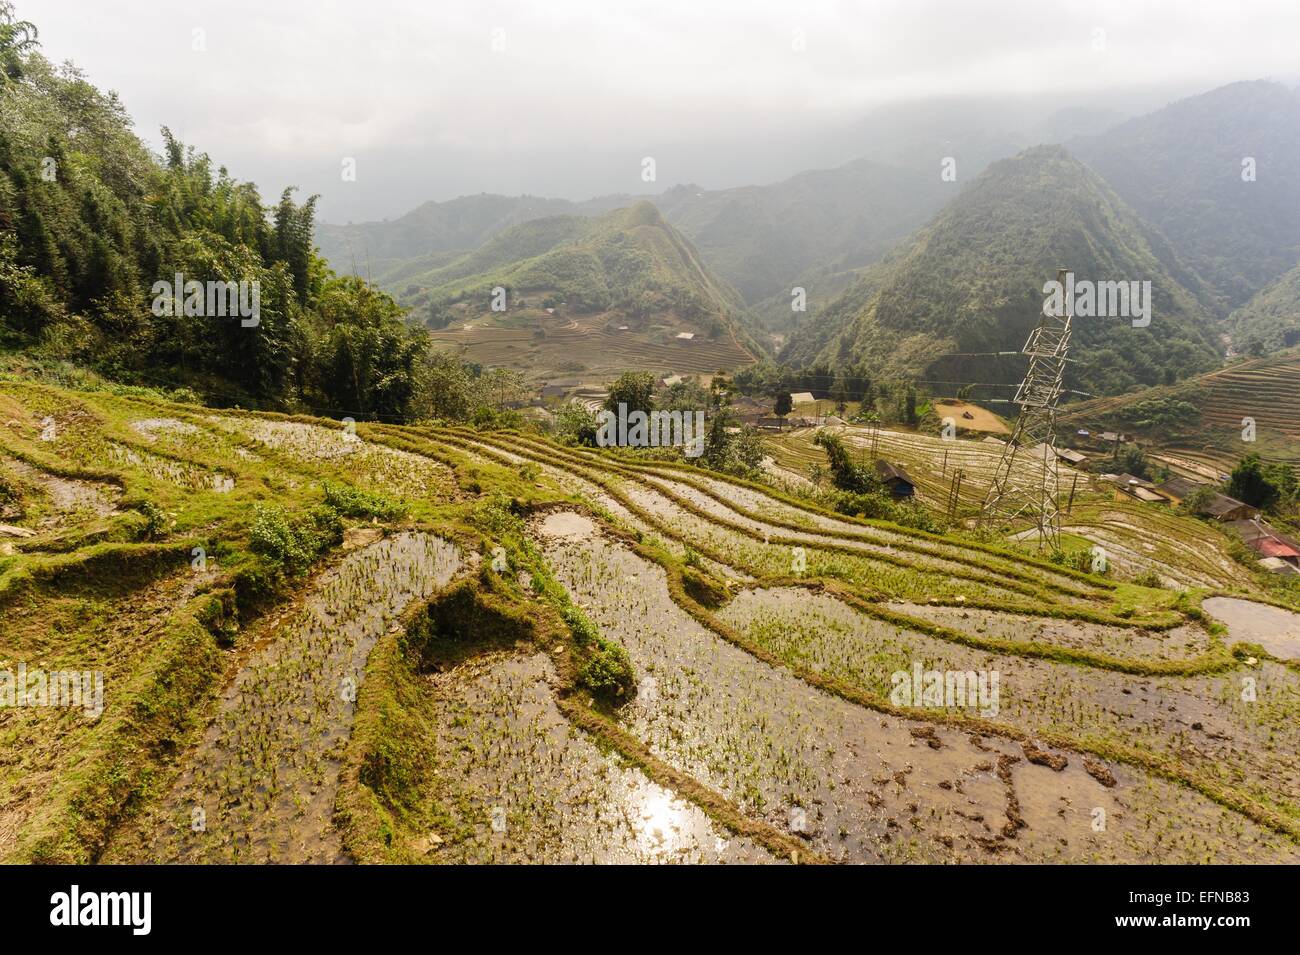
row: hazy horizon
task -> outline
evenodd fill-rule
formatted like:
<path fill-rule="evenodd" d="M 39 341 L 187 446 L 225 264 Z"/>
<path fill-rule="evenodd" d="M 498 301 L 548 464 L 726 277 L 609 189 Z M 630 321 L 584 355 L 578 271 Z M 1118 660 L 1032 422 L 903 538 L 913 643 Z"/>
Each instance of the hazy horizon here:
<path fill-rule="evenodd" d="M 1069 1 L 1000 3 L 992 13 L 957 3 L 716 4 L 705 10 L 680 2 L 610 6 L 584 0 L 548 5 L 545 11 L 517 4 L 440 4 L 436 10 L 405 0 L 383 0 L 360 9 L 339 4 L 166 3 L 138 0 L 127 19 L 99 3 L 71 0 L 44 7 L 18 0 L 17 14 L 38 20 L 43 54 L 53 62 L 72 61 L 97 85 L 118 92 L 141 137 L 157 149 L 161 124 L 271 197 L 290 184 L 320 195 L 320 220 L 340 222 L 394 218 L 427 201 L 483 192 L 581 199 L 613 193 L 654 193 L 688 181 L 712 189 L 776 181 L 807 169 L 832 167 L 862 156 L 882 158 L 911 113 L 932 118 L 919 135 L 942 135 L 949 117 L 978 116 L 972 128 L 1020 142 L 1052 141 L 1053 113 L 1084 108 L 1083 124 L 1112 122 L 1233 81 L 1267 78 L 1295 84 L 1294 50 L 1300 7 L 1270 0 L 1227 11 L 1208 3 L 1084 4 Z M 643 181 L 641 161 L 649 155 L 656 161 L 656 181 Z M 355 159 L 356 181 L 342 181 L 343 160 Z M 233 21 L 247 25 L 239 36 L 228 31 Z"/>

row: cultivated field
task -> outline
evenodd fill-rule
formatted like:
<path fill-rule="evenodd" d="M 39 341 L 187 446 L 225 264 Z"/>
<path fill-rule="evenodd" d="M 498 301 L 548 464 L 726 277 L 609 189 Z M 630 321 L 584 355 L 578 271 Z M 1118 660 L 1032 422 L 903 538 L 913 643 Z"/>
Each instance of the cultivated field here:
<path fill-rule="evenodd" d="M 1209 592 L 1260 598 L 1251 578 L 1195 539 L 1201 525 L 1168 514 L 1156 520 L 1089 490 L 1072 516 L 1077 532 L 1111 535 L 1117 569 L 1103 576 L 1068 569 L 1012 542 L 936 534 L 828 513 L 789 493 L 682 465 L 559 446 L 535 434 L 359 424 L 354 435 L 331 420 L 213 411 L 129 393 L 75 393 L 29 380 L 0 379 L 0 468 L 7 506 L 0 569 L 0 667 L 102 672 L 103 712 L 56 706 L 0 706 L 0 851 L 5 861 L 712 862 L 1300 862 L 1300 647 L 1224 628 L 1199 606 Z M 917 473 L 925 498 L 942 496 L 943 466 L 918 436 L 881 434 L 880 443 Z M 978 474 L 998 448 L 962 440 L 960 465 Z M 1135 584 L 1128 561 L 1161 566 L 1165 587 Z M 783 439 L 786 466 L 799 466 L 807 435 Z M 1166 520 L 1158 551 L 1143 550 Z M 938 696 L 921 690 L 938 673 Z"/>
<path fill-rule="evenodd" d="M 1292 349 L 1270 357 L 1248 359 L 1174 386 L 1150 389 L 1122 396 L 1092 400 L 1070 408 L 1064 420 L 1073 425 L 1096 428 L 1102 425 L 1137 434 L 1144 444 L 1154 444 L 1169 461 L 1183 470 L 1220 473 L 1230 471 L 1240 457 L 1254 450 L 1266 459 L 1300 464 L 1300 349 Z M 1242 438 L 1248 419 L 1254 422 L 1254 439 L 1248 442 Z M 1178 402 L 1190 405 L 1179 413 Z"/>
<path fill-rule="evenodd" d="M 466 308 L 462 316 L 446 328 L 429 333 L 437 347 L 455 350 L 463 359 L 485 365 L 526 368 L 531 376 L 540 380 L 554 375 L 578 372 L 611 377 L 627 369 L 688 374 L 730 371 L 753 362 L 753 356 L 728 334 L 713 340 L 700 331 L 693 340 L 677 339 L 676 334 L 689 327 L 663 315 L 653 323 L 638 323 L 617 312 L 549 314 L 538 306 L 512 309 L 507 318 Z"/>

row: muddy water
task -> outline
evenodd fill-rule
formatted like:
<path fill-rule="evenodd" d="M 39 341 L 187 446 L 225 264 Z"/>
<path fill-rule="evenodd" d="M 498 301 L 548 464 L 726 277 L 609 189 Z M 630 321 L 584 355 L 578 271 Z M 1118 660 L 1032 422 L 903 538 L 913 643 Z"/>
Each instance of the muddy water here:
<path fill-rule="evenodd" d="M 429 534 L 401 533 L 347 555 L 316 581 L 299 607 L 269 633 L 223 695 L 219 711 L 168 797 L 108 857 L 112 859 L 158 862 L 342 862 L 340 841 L 331 824 L 342 749 L 351 730 L 356 696 L 370 649 L 405 607 L 448 583 L 462 564 L 455 547 Z"/>
<path fill-rule="evenodd" d="M 1029 761 L 1018 744 L 886 716 L 816 690 L 783 668 L 771 668 L 709 632 L 670 602 L 661 570 L 609 541 L 551 539 L 538 534 L 557 575 L 605 633 L 627 647 L 641 681 L 637 697 L 623 709 L 623 719 L 659 756 L 727 795 L 751 815 L 804 836 L 819 851 L 842 861 L 1172 861 L 1296 859 L 1295 846 L 1195 793 L 1115 764 L 1106 767 L 1119 783 L 1107 788 L 1072 755 L 1060 771 Z M 1177 839 L 1162 830 L 1170 815 L 1179 818 Z"/>
<path fill-rule="evenodd" d="M 925 669 L 999 672 L 999 711 L 990 718 L 1025 731 L 1052 730 L 1103 744 L 1115 742 L 1176 760 L 1193 771 L 1232 787 L 1286 814 L 1296 813 L 1287 796 L 1300 790 L 1300 729 L 1293 716 L 1300 704 L 1300 674 L 1267 660 L 1254 669 L 1197 677 L 1147 677 L 976 650 L 873 619 L 829 596 L 792 588 L 742 591 L 721 613 L 723 619 L 781 658 L 883 697 L 891 693 L 891 674 L 921 661 Z"/>
<path fill-rule="evenodd" d="M 230 475 L 133 448 L 114 442 L 107 442 L 107 449 L 110 460 L 115 464 L 133 466 L 156 478 L 190 490 L 213 490 L 219 493 L 227 493 L 235 488 L 235 479 Z"/>
<path fill-rule="evenodd" d="M 437 826 L 414 844 L 426 861 L 437 863 L 750 863 L 775 861 L 765 850 L 718 827 L 697 807 L 650 781 L 638 770 L 599 750 L 585 733 L 575 730 L 555 706 L 550 684 L 554 670 L 545 653 L 495 654 L 429 677 L 430 726 L 436 728 L 436 767 L 427 782 L 440 812 Z"/>
<path fill-rule="evenodd" d="M 1300 614 L 1280 608 L 1236 598 L 1213 597 L 1203 601 L 1203 609 L 1229 627 L 1230 641 L 1243 641 L 1258 644 L 1274 656 L 1283 659 L 1300 659 Z"/>
<path fill-rule="evenodd" d="M 603 509 L 625 527 L 640 533 L 644 539 L 657 543 L 678 557 L 685 556 L 685 546 L 680 542 L 662 537 L 651 525 L 626 507 L 603 488 L 590 481 L 543 462 L 541 456 L 531 458 L 492 446 L 471 442 L 476 447 L 483 447 L 516 463 L 532 463 L 538 465 L 542 473 L 563 490 L 584 497 L 595 506 Z M 749 575 L 735 568 L 704 557 L 698 557 L 704 567 L 722 579 L 749 579 Z M 615 484 L 625 492 L 633 491 L 636 486 L 613 477 Z M 600 462 L 592 462 L 598 467 Z"/>
<path fill-rule="evenodd" d="M 1194 626 L 1182 626 L 1166 631 L 1158 631 L 1096 624 L 1075 620 L 1064 620 L 956 607 L 891 602 L 885 605 L 891 610 L 953 629 L 985 638 L 1049 644 L 1129 659 L 1152 660 L 1186 660 L 1209 652 L 1210 640 L 1208 632 Z"/>

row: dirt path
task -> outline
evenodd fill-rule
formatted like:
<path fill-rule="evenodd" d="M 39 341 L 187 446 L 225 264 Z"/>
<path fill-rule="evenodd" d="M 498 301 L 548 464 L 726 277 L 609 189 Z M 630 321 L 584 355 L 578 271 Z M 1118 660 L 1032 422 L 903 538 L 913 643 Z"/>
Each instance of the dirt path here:
<path fill-rule="evenodd" d="M 225 693 L 218 713 L 169 794 L 106 853 L 106 861 L 330 863 L 346 861 L 331 821 L 338 784 L 339 757 L 352 728 L 356 695 L 370 649 L 398 615 L 414 600 L 425 598 L 450 581 L 462 564 L 458 552 L 441 538 L 406 531 L 351 553 L 320 577 L 299 607 L 272 631 L 270 639 L 256 650 Z"/>

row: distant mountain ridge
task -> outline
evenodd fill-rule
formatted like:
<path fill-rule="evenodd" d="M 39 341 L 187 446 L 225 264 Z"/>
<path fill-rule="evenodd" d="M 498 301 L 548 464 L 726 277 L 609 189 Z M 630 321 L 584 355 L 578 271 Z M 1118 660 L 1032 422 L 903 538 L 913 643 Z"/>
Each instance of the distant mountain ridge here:
<path fill-rule="evenodd" d="M 411 309 L 408 318 L 426 324 L 437 346 L 456 349 L 468 360 L 484 365 L 515 367 L 541 380 L 556 374 L 592 373 L 597 378 L 624 370 L 716 374 L 752 363 L 763 352 L 739 321 L 745 307 L 736 290 L 709 269 L 691 243 L 666 221 L 654 204 L 643 200 L 597 217 L 553 216 L 521 223 L 502 231 L 479 248 L 411 277 L 404 300 Z"/>
<path fill-rule="evenodd" d="M 690 239 L 713 271 L 737 288 L 747 305 L 788 291 L 799 275 L 809 269 L 852 270 L 877 260 L 895 243 L 917 228 L 957 190 L 953 184 L 941 182 L 936 172 L 858 160 L 833 169 L 808 171 L 773 184 L 709 191 L 693 184 L 678 185 L 655 195 L 608 195 L 581 202 L 525 196 L 514 197 L 486 194 L 424 204 L 396 220 L 348 225 L 319 224 L 316 237 L 322 253 L 340 272 L 360 272 L 401 298 L 411 277 L 444 266 L 460 253 L 470 252 L 512 226 L 557 215 L 593 217 L 646 200 L 655 204 L 668 222 Z"/>
<path fill-rule="evenodd" d="M 882 262 L 869 268 L 841 297 L 813 316 L 779 356 L 795 364 L 870 362 L 888 375 L 933 377 L 954 381 L 1015 381 L 1023 369 L 1023 361 L 991 359 L 981 353 L 1020 349 L 1043 306 L 1043 286 L 1063 266 L 1073 269 L 1078 280 L 1151 281 L 1155 315 L 1149 328 L 1135 328 L 1122 319 L 1078 319 L 1075 323 L 1075 362 L 1069 375 L 1071 387 L 1098 393 L 1111 393 L 1208 370 L 1219 362 L 1213 320 L 1194 295 L 1175 278 L 1153 246 L 1147 227 L 1106 184 L 1062 147 L 1038 147 L 990 166 L 923 228 Z M 951 353 L 979 353 L 979 357 L 937 360 Z"/>
<path fill-rule="evenodd" d="M 1071 151 L 1100 174 L 1123 199 L 1165 234 L 1182 258 L 1214 287 L 1223 300 L 1215 311 L 1221 316 L 1250 299 L 1255 293 L 1300 262 L 1300 92 L 1278 83 L 1263 80 L 1234 83 L 1171 104 L 1155 112 L 1129 120 L 1101 134 L 1069 141 Z"/>

